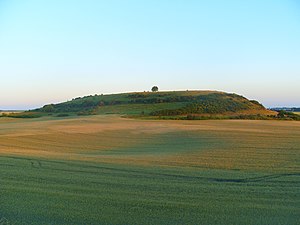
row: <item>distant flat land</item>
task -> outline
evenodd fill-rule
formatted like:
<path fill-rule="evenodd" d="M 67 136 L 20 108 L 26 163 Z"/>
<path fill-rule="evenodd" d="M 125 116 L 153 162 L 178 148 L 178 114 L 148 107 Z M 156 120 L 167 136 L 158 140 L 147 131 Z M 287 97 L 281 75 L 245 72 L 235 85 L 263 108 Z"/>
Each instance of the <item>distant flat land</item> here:
<path fill-rule="evenodd" d="M 300 112 L 292 112 L 298 115 L 300 115 Z"/>
<path fill-rule="evenodd" d="M 46 117 L 30 119 L 0 118 L 0 178 L 1 182 L 0 195 L 0 221 L 3 217 L 12 224 L 299 224 L 300 216 L 300 121 L 226 120 L 183 121 L 136 120 L 110 115 L 98 115 L 94 116 L 60 118 Z"/>

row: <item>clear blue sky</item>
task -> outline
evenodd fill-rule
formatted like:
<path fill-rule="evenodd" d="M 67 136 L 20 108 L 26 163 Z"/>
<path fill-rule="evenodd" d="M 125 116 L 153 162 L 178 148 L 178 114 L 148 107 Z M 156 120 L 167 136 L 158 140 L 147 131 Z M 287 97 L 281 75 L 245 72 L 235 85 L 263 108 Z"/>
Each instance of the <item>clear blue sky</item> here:
<path fill-rule="evenodd" d="M 71 0 L 0 0 L 0 109 L 28 109 L 50 103 L 68 100 L 74 97 L 93 94 L 149 90 L 155 84 L 162 90 L 211 89 L 237 93 L 249 98 L 258 100 L 266 106 L 300 106 L 300 3 L 296 0 L 238 0 L 234 1 L 226 0 L 108 0 Z"/>

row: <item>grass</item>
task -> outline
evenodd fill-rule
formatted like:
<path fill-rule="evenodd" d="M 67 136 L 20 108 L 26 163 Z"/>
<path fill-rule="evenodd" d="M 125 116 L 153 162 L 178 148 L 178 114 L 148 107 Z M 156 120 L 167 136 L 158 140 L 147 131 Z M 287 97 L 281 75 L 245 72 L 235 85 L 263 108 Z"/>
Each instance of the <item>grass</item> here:
<path fill-rule="evenodd" d="M 0 176 L 1 180 L 0 199 L 0 218 L 5 218 L 12 224 L 297 224 L 299 220 L 300 147 L 300 121 L 250 121 L 246 120 L 164 121 L 136 120 L 108 115 L 103 116 L 69 117 L 65 118 L 53 117 L 34 118 L 25 120 L 14 118 L 0 118 Z"/>
<path fill-rule="evenodd" d="M 150 114 L 151 112 L 163 109 L 175 109 L 186 106 L 186 103 L 161 103 L 159 104 L 129 104 L 110 106 L 102 106 L 98 108 L 97 107 L 96 113 L 99 114 L 119 114 L 134 115 L 138 115 L 142 116 L 145 114 Z"/>

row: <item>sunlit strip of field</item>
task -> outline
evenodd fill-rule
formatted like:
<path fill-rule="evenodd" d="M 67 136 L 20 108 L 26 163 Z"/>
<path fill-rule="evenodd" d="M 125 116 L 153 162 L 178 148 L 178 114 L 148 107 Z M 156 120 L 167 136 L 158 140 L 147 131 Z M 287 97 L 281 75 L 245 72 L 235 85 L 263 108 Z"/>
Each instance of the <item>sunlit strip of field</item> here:
<path fill-rule="evenodd" d="M 299 163 L 298 158 L 300 142 L 300 123 L 292 121 L 195 121 L 152 121 L 125 119 L 113 116 L 96 116 L 59 120 L 36 119 L 32 120 L 12 119 L 1 119 L 0 144 L 0 155 L 16 155 L 79 160 L 98 162 L 105 162 L 125 164 L 171 166 L 213 168 L 226 169 L 263 170 L 280 171 L 299 170 Z"/>

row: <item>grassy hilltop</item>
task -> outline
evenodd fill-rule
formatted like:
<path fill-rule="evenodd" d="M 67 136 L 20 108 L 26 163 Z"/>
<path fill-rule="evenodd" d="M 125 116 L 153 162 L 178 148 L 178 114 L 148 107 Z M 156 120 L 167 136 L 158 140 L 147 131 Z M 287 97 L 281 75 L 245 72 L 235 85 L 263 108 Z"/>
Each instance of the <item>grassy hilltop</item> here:
<path fill-rule="evenodd" d="M 83 97 L 79 97 L 66 102 L 55 104 L 48 104 L 41 108 L 21 113 L 2 114 L 2 116 L 25 118 L 29 118 L 45 116 L 63 117 L 72 116 L 98 115 L 111 114 L 117 114 L 129 117 L 159 119 L 186 119 L 190 120 L 207 119 L 273 119 L 300 120 L 300 116 L 289 112 L 277 112 L 268 110 L 256 100 L 249 100 L 243 96 L 232 93 L 228 93 L 215 91 L 170 91 L 168 92 L 139 92 L 115 94 L 103 95 L 91 95 Z"/>
<path fill-rule="evenodd" d="M 252 115 L 259 115 L 263 116 L 277 114 L 268 110 L 258 102 L 254 100 L 249 100 L 242 96 L 235 94 L 213 91 L 173 91 L 171 92 L 139 92 L 118 94 L 86 96 L 73 99 L 63 103 L 46 105 L 39 109 L 32 111 L 32 113 L 42 113 L 48 115 L 60 116 L 77 115 L 115 114 L 120 114 L 129 116 L 133 116 L 158 118 L 184 118 L 193 119 L 211 117 L 244 117 Z"/>

